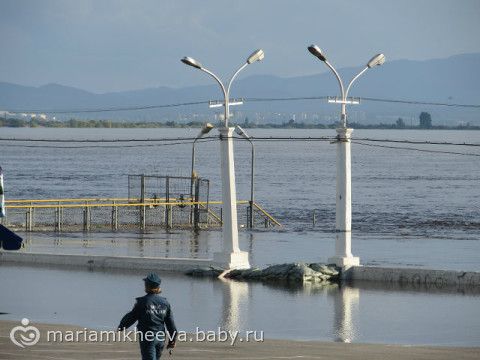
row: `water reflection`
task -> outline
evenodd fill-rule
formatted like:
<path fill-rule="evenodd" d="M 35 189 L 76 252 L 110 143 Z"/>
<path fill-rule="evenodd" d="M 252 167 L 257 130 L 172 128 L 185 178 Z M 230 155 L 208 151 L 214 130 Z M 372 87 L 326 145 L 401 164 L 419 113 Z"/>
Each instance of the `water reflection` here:
<path fill-rule="evenodd" d="M 355 318 L 358 313 L 358 307 L 360 294 L 358 289 L 345 286 L 341 286 L 338 291 L 330 293 L 334 299 L 334 327 L 333 331 L 335 335 L 335 341 L 339 342 L 350 343 L 355 339 L 357 331 L 355 324 L 359 323 Z"/>
<path fill-rule="evenodd" d="M 479 298 L 478 291 L 471 292 L 446 289 L 434 291 L 427 289 L 396 287 L 386 284 L 355 284 L 355 287 L 332 284 L 318 284 L 288 285 L 280 283 L 241 282 L 191 278 L 178 274 L 162 272 L 164 294 L 174 306 L 177 325 L 187 331 L 194 331 L 197 326 L 202 329 L 215 329 L 219 326 L 227 330 L 263 330 L 266 338 L 376 343 L 421 344 L 479 346 L 480 323 L 478 319 Z M 117 323 L 119 315 L 131 308 L 133 297 L 142 295 L 144 271 L 100 271 L 76 270 L 68 266 L 20 266 L 0 263 L 0 311 L 10 314 L 1 315 L 1 319 L 18 320 L 25 316 L 34 321 L 69 324 L 101 329 L 110 328 Z M 70 283 L 74 279 L 76 284 L 67 291 L 57 284 Z M 29 287 L 19 286 L 21 279 L 29 279 Z M 99 306 L 98 299 L 109 306 Z M 176 238 L 172 238 L 171 245 L 176 246 Z M 362 298 L 361 309 L 359 305 L 360 293 Z M 36 301 L 32 303 L 31 298 L 33 293 Z M 147 245 L 151 240 L 145 239 Z"/>
<path fill-rule="evenodd" d="M 360 292 L 359 289 L 346 286 L 340 286 L 336 284 L 322 283 L 289 284 L 281 282 L 262 283 L 263 286 L 283 291 L 294 294 L 311 296 L 322 295 L 326 295 L 333 300 L 333 329 L 332 334 L 335 341 L 340 342 L 349 343 L 355 340 L 358 330 L 358 317 Z M 222 300 L 222 307 L 219 324 L 223 328 L 227 330 L 244 330 L 249 316 L 249 304 L 252 293 L 250 292 L 259 284 L 250 284 L 246 282 L 225 279 L 213 283 L 214 288 L 221 288 Z"/>
<path fill-rule="evenodd" d="M 222 309 L 220 323 L 221 327 L 226 330 L 239 330 L 245 328 L 245 321 L 241 320 L 246 318 L 248 313 L 249 284 L 245 282 L 235 281 L 223 279 L 214 283 L 214 287 L 221 287 L 222 293 Z"/>
<path fill-rule="evenodd" d="M 190 257 L 195 258 L 197 258 L 200 244 L 199 240 L 198 231 L 193 231 L 190 238 Z"/>

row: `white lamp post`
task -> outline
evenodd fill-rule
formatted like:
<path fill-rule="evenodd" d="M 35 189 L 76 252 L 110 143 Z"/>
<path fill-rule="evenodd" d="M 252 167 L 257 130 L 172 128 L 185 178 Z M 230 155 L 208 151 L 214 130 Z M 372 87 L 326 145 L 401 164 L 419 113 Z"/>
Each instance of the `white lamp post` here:
<path fill-rule="evenodd" d="M 354 102 L 348 100 L 348 94 L 353 83 L 367 70 L 375 66 L 382 65 L 385 61 L 385 56 L 382 54 L 375 55 L 367 64 L 348 84 L 346 91 L 342 80 L 335 68 L 329 63 L 323 51 L 317 45 L 312 45 L 308 47 L 309 52 L 327 65 L 332 70 L 339 84 L 341 95 L 341 101 L 334 101 L 341 104 L 341 113 L 340 126 L 336 129 L 337 135 L 337 157 L 336 162 L 337 166 L 336 175 L 336 233 L 335 256 L 329 259 L 329 262 L 341 267 L 357 266 L 360 262 L 359 258 L 352 255 L 351 248 L 351 145 L 351 136 L 353 129 L 347 127 L 346 105 Z"/>
<path fill-rule="evenodd" d="M 233 74 L 226 87 L 219 78 L 212 72 L 204 67 L 197 61 L 189 57 L 181 59 L 183 63 L 203 71 L 213 77 L 220 87 L 224 96 L 224 126 L 218 129 L 220 134 L 221 167 L 222 187 L 223 217 L 223 251 L 219 253 L 214 253 L 214 261 L 226 269 L 233 269 L 250 268 L 248 253 L 240 251 L 238 240 L 238 232 L 236 200 L 236 191 L 234 165 L 233 145 L 232 136 L 234 129 L 228 126 L 229 114 L 229 96 L 231 84 L 241 70 L 251 63 L 262 60 L 264 56 L 263 50 L 257 50 L 249 56 L 244 64 Z"/>

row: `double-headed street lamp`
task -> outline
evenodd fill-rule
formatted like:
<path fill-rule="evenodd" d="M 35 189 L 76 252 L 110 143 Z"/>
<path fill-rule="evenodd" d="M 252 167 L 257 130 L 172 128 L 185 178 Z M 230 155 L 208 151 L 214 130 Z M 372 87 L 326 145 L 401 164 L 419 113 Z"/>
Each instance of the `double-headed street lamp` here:
<path fill-rule="evenodd" d="M 209 70 L 202 66 L 202 64 L 190 57 L 184 57 L 181 61 L 187 65 L 191 66 L 209 74 L 219 85 L 224 96 L 224 122 L 223 126 L 219 128 L 220 138 L 222 190 L 223 214 L 223 251 L 219 253 L 214 254 L 214 261 L 223 267 L 230 269 L 249 268 L 248 253 L 240 251 L 238 241 L 238 232 L 236 200 L 236 192 L 233 147 L 232 136 L 234 129 L 228 126 L 228 121 L 230 116 L 229 109 L 229 97 L 231 85 L 236 76 L 248 65 L 254 62 L 262 60 L 264 56 L 263 50 L 257 50 L 248 57 L 246 61 L 233 75 L 226 86 L 222 82 L 219 77 Z"/>
<path fill-rule="evenodd" d="M 341 100 L 333 102 L 341 104 L 341 110 L 340 127 L 336 129 L 337 135 L 337 157 L 336 162 L 337 166 L 336 175 L 336 233 L 335 256 L 329 259 L 329 262 L 334 263 L 338 266 L 343 267 L 347 267 L 359 265 L 359 258 L 352 255 L 351 248 L 351 136 L 353 129 L 347 128 L 346 105 L 355 103 L 348 100 L 348 94 L 353 83 L 364 73 L 370 68 L 381 65 L 385 62 L 385 56 L 382 54 L 375 55 L 366 65 L 349 83 L 345 91 L 343 82 L 337 71 L 328 61 L 324 52 L 317 45 L 312 45 L 308 47 L 309 52 L 327 65 L 332 70 L 338 81 L 341 93 Z"/>
<path fill-rule="evenodd" d="M 251 146 L 251 169 L 250 190 L 249 213 L 249 219 L 248 226 L 251 230 L 254 226 L 254 208 L 253 210 L 254 202 L 254 177 L 255 155 L 255 148 L 250 136 L 246 132 L 243 128 L 237 125 L 235 129 L 236 133 L 241 136 L 249 142 Z"/>

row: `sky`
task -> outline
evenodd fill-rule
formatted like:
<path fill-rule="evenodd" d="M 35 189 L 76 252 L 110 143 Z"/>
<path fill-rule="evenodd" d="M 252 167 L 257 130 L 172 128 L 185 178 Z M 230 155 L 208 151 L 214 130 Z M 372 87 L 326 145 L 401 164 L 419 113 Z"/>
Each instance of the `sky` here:
<path fill-rule="evenodd" d="M 211 83 L 212 79 L 195 69 L 186 67 L 179 59 L 189 55 L 223 78 L 230 76 L 246 59 L 251 52 L 261 47 L 265 52 L 265 60 L 247 67 L 240 77 L 261 74 L 289 77 L 325 72 L 326 68 L 306 51 L 308 45 L 317 43 L 326 53 L 331 63 L 337 68 L 362 65 L 373 55 L 382 51 L 389 61 L 401 59 L 423 60 L 446 57 L 458 54 L 480 52 L 480 0 L 350 0 L 299 0 L 295 1 L 279 0 L 144 0 L 140 1 L 118 0 L 0 0 L 0 81 L 32 86 L 56 83 L 75 87 L 98 93 L 164 86 L 177 88 Z"/>

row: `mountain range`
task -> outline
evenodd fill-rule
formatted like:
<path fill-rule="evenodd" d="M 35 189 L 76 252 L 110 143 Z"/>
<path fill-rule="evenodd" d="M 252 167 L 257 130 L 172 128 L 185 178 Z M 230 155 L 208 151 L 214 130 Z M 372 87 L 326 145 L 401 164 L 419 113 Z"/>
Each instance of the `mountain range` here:
<path fill-rule="evenodd" d="M 133 111 L 120 111 L 56 114 L 48 110 L 98 109 L 137 106 L 162 105 L 213 100 L 221 97 L 217 84 L 179 88 L 160 87 L 100 94 L 57 84 L 50 84 L 36 87 L 0 82 L 0 114 L 5 111 L 21 113 L 42 112 L 58 119 L 102 119 L 136 121 L 173 121 L 187 122 L 193 120 L 205 121 L 211 119 L 214 112 L 204 104 Z M 370 69 L 352 88 L 350 95 L 355 97 L 480 105 L 480 53 L 456 55 L 446 58 L 421 61 L 405 60 L 387 61 L 383 66 Z M 249 99 L 260 98 L 288 98 L 333 96 L 338 95 L 338 84 L 332 73 L 325 66 L 325 72 L 313 75 L 285 78 L 268 75 L 256 75 L 237 80 L 233 85 L 231 96 Z M 361 104 L 349 109 L 350 120 L 368 123 L 394 122 L 399 116 L 412 121 L 423 111 L 431 112 L 433 123 L 450 125 L 466 122 L 476 125 L 480 125 L 480 108 L 472 108 L 406 104 L 363 100 Z M 338 105 L 329 104 L 324 100 L 261 101 L 247 101 L 241 106 L 231 108 L 237 121 L 249 117 L 250 121 L 264 122 L 281 122 L 293 118 L 297 121 L 330 123 L 338 116 Z M 343 68 L 338 70 L 344 80 L 348 80 L 362 68 Z M 324 66 L 319 62 L 320 69 Z"/>

